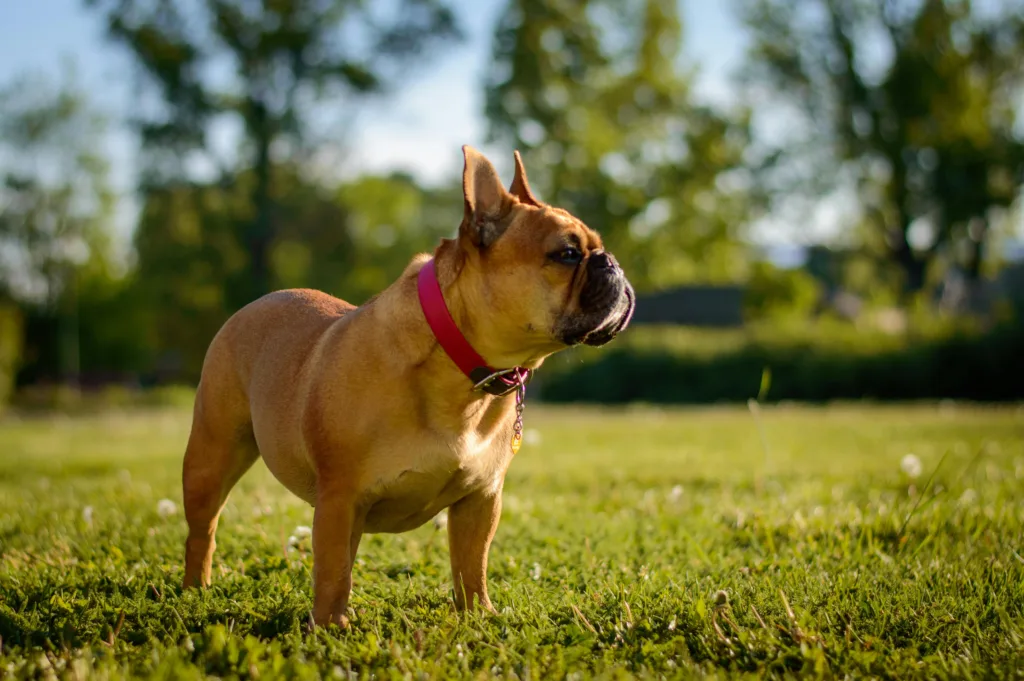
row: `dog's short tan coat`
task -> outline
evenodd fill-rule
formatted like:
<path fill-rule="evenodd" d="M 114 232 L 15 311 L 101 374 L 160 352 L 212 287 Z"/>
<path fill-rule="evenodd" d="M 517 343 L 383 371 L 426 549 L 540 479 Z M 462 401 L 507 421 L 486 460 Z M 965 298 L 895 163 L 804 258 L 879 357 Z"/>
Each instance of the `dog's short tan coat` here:
<path fill-rule="evenodd" d="M 204 363 L 183 470 L 184 503 L 189 530 L 186 546 L 185 586 L 209 584 L 219 514 L 232 487 L 259 456 L 288 489 L 314 506 L 314 622 L 345 624 L 353 560 L 363 532 L 399 532 L 415 528 L 446 508 L 456 605 L 491 607 L 486 588 L 487 552 L 499 520 L 503 480 L 513 455 L 510 445 L 515 414 L 515 395 L 498 397 L 478 392 L 439 346 L 418 303 L 416 275 L 428 256 L 417 256 L 394 284 L 360 308 L 312 289 L 279 291 L 253 302 L 231 317 L 212 341 Z M 632 293 L 610 256 L 599 272 L 586 263 L 603 250 L 599 236 L 565 211 L 547 206 L 532 196 L 518 153 L 512 191 L 506 193 L 489 161 L 465 146 L 464 217 L 457 240 L 443 240 L 434 254 L 439 281 L 449 310 L 466 339 L 494 367 L 538 367 L 546 356 L 592 334 L 606 341 L 624 326 L 632 309 Z M 574 258 L 572 249 L 580 250 L 581 262 L 573 267 L 557 260 Z"/>

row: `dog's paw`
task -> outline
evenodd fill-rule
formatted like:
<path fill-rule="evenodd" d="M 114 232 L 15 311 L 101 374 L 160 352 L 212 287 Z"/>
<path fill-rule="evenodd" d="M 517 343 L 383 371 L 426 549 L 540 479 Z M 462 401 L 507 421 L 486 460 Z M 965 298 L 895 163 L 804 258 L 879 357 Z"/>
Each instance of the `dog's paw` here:
<path fill-rule="evenodd" d="M 335 629 L 344 631 L 351 628 L 351 624 L 347 615 L 333 616 L 322 622 L 317 622 L 314 617 L 312 611 L 310 611 L 307 623 L 307 631 L 312 632 L 318 629 L 329 631 Z"/>

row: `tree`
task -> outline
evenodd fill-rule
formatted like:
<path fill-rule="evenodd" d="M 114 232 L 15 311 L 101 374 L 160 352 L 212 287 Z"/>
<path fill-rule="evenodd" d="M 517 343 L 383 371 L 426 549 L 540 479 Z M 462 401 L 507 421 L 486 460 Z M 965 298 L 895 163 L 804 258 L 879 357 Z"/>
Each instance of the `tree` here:
<path fill-rule="evenodd" d="M 40 78 L 26 76 L 0 90 L 0 243 L 0 290 L 15 300 L 23 310 L 31 311 L 28 348 L 46 360 L 55 360 L 57 372 L 64 380 L 77 381 L 80 369 L 79 346 L 79 290 L 85 279 L 110 277 L 110 229 L 116 198 L 108 180 L 108 163 L 101 150 L 107 123 L 74 85 L 70 76 L 60 88 Z"/>
<path fill-rule="evenodd" d="M 246 252 L 234 236 L 249 215 L 248 197 L 255 178 L 249 171 L 228 187 L 218 183 L 181 183 L 147 191 L 133 242 L 138 259 L 130 290 L 138 299 L 126 307 L 140 310 L 137 326 L 140 344 L 147 349 L 160 378 L 192 381 L 197 379 L 209 341 L 233 310 L 233 301 L 247 290 Z M 314 287 L 359 304 L 389 285 L 403 270 L 413 254 L 431 249 L 442 235 L 451 234 L 461 214 L 461 187 L 454 185 L 437 190 L 420 188 L 409 176 L 365 177 L 329 189 L 305 180 L 300 167 L 278 163 L 273 170 L 275 242 L 268 256 L 278 282 L 283 287 Z"/>
<path fill-rule="evenodd" d="M 989 226 L 1019 194 L 1024 168 L 1024 141 L 1015 130 L 1024 64 L 1024 7 L 1019 0 L 985 4 L 961 0 L 739 0 L 740 11 L 753 39 L 747 71 L 753 97 L 772 97 L 776 107 L 764 107 L 787 122 L 762 148 L 761 187 L 774 198 L 826 193 L 844 182 L 856 189 L 862 209 L 849 226 L 863 220 L 869 242 L 900 271 L 904 296 L 923 288 L 930 266 L 939 257 L 960 265 L 971 278 L 979 277 Z"/>
<path fill-rule="evenodd" d="M 486 110 L 492 139 L 523 151 L 532 182 L 544 200 L 569 208 L 602 233 L 640 289 L 693 280 L 740 279 L 745 273 L 745 259 L 738 237 L 748 215 L 742 179 L 743 152 L 747 142 L 746 114 L 727 116 L 692 101 L 689 71 L 679 66 L 682 34 L 677 0 L 594 0 L 582 4 L 543 0 L 509 0 L 494 36 L 492 64 L 486 80 Z"/>
<path fill-rule="evenodd" d="M 152 368 L 164 379 L 197 379 L 209 342 L 232 312 L 235 300 L 243 300 L 248 291 L 246 254 L 238 238 L 240 227 L 251 213 L 248 198 L 250 177 L 230 186 L 184 182 L 149 188 L 145 193 L 133 240 L 137 261 L 133 277 L 133 289 L 139 297 L 144 319 L 139 331 L 145 346 L 150 349 Z"/>
<path fill-rule="evenodd" d="M 263 294 L 272 286 L 270 254 L 275 236 L 273 165 L 301 157 L 314 125 L 314 117 L 330 107 L 382 91 L 388 84 L 409 76 L 411 63 L 441 41 L 459 37 L 454 16 L 442 0 L 401 0 L 396 3 L 369 3 L 358 0 L 202 0 L 192 3 L 174 3 L 161 0 L 85 0 L 105 13 L 111 37 L 131 52 L 147 82 L 155 86 L 158 104 L 137 120 L 148 155 L 146 184 L 182 181 L 187 163 L 199 154 L 221 168 L 225 182 L 233 182 L 240 168 L 251 167 L 254 176 L 250 191 L 251 214 L 242 227 L 242 242 L 248 257 L 248 293 L 239 303 Z M 215 122 L 233 119 L 241 123 L 244 159 L 236 167 L 212 153 L 211 130 Z"/>
<path fill-rule="evenodd" d="M 455 183 L 438 188 L 422 188 L 409 175 L 395 173 L 388 176 L 365 176 L 340 186 L 337 199 L 345 208 L 355 256 L 354 261 L 344 272 L 338 286 L 344 298 L 358 304 L 384 289 L 400 275 L 414 254 L 432 251 L 440 238 L 453 235 L 461 218 L 463 197 L 461 183 Z"/>

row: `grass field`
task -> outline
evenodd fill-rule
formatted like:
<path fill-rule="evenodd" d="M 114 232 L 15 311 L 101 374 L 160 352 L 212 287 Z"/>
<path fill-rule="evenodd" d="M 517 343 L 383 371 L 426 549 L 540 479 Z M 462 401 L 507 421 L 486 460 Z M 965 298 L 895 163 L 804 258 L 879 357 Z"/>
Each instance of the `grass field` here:
<path fill-rule="evenodd" d="M 211 590 L 182 592 L 179 586 L 185 526 L 180 507 L 180 460 L 191 416 L 184 410 L 163 410 L 73 418 L 0 420 L 0 678 L 238 677 L 243 678 L 618 678 L 623 677 L 1024 678 L 1024 407 L 974 408 L 965 406 L 764 408 L 758 424 L 747 409 L 571 411 L 531 403 L 527 410 L 527 440 L 506 481 L 504 514 L 491 554 L 491 595 L 499 615 L 457 614 L 452 610 L 445 534 L 430 524 L 410 534 L 365 537 L 356 569 L 352 629 L 309 632 L 311 547 L 300 526 L 311 525 L 312 510 L 284 491 L 259 463 L 235 491 L 222 519 Z"/>

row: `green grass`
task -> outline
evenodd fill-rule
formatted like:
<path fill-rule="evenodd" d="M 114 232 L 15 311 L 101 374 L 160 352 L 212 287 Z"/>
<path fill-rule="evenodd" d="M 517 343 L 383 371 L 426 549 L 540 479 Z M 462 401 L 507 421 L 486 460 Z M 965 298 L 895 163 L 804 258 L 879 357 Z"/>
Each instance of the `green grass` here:
<path fill-rule="evenodd" d="M 429 525 L 406 535 L 369 535 L 360 547 L 350 631 L 306 631 L 311 601 L 309 539 L 288 547 L 297 526 L 311 524 L 312 510 L 286 492 L 259 463 L 234 492 L 222 519 L 212 589 L 182 593 L 179 587 L 185 525 L 180 511 L 180 459 L 190 420 L 185 410 L 0 421 L 0 678 L 158 677 L 327 678 L 515 677 L 520 678 L 720 677 L 1024 678 L 1024 408 L 834 406 L 829 408 L 774 407 L 760 411 L 763 438 L 747 409 L 632 410 L 565 410 L 532 403 L 526 411 L 530 437 L 508 474 L 502 522 L 491 553 L 490 591 L 499 615 L 457 614 L 452 610 L 445 534 Z M 900 468 L 908 452 L 920 458 L 923 473 L 913 481 Z M 179 504 L 177 513 L 162 518 L 157 503 L 166 497 Z"/>

